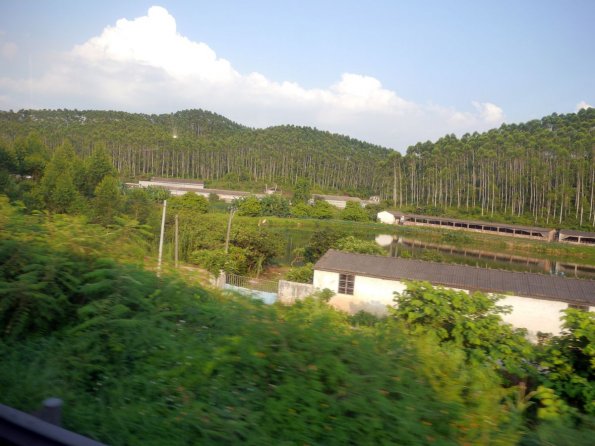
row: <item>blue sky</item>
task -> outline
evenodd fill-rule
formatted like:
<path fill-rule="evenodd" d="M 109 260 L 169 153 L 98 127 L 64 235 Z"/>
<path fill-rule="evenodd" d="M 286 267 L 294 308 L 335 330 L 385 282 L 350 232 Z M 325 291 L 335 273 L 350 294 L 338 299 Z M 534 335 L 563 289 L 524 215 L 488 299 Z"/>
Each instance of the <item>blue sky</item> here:
<path fill-rule="evenodd" d="M 309 125 L 403 151 L 411 144 L 451 133 L 460 134 L 497 127 L 503 122 L 521 122 L 551 114 L 574 112 L 583 106 L 595 105 L 595 0 L 453 1 L 280 1 L 137 1 L 1 0 L 0 5 L 0 109 L 41 108 L 115 109 L 133 112 L 161 113 L 190 108 L 207 109 L 254 128 L 282 124 Z"/>

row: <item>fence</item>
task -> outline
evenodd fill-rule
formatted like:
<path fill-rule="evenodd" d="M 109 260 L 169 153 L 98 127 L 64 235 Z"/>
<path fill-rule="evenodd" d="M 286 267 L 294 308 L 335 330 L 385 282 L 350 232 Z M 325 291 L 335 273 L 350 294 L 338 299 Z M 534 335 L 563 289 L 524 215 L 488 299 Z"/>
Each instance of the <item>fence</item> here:
<path fill-rule="evenodd" d="M 269 293 L 277 293 L 278 289 L 278 281 L 265 280 L 243 276 L 236 275 L 231 273 L 226 273 L 226 279 L 225 283 L 236 287 L 245 288 L 252 290 L 268 292 Z"/>
<path fill-rule="evenodd" d="M 277 295 L 278 283 L 274 281 L 256 279 L 227 273 L 225 279 L 225 284 L 223 288 L 237 292 L 262 301 L 267 304 L 271 304 L 277 301 Z"/>

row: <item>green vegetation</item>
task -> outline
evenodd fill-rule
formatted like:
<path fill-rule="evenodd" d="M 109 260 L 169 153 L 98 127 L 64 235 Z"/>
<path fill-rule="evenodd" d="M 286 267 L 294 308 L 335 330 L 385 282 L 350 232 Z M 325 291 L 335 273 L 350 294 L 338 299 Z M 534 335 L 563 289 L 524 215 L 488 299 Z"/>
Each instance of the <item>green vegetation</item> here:
<path fill-rule="evenodd" d="M 315 192 L 343 193 L 364 198 L 377 194 L 390 205 L 412 212 L 494 220 L 530 225 L 592 229 L 595 224 L 595 159 L 593 148 L 594 109 L 586 109 L 574 114 L 552 115 L 522 124 L 511 124 L 480 134 L 464 135 L 461 139 L 450 134 L 434 142 L 419 143 L 408 148 L 406 155 L 346 137 L 303 127 L 282 126 L 259 130 L 249 129 L 210 112 L 193 110 L 163 115 L 147 115 L 110 112 L 73 110 L 0 112 L 0 161 L 4 167 L 11 165 L 22 175 L 37 176 L 63 141 L 70 140 L 76 152 L 84 161 L 97 151 L 98 162 L 104 149 L 113 159 L 113 164 L 122 177 L 167 176 L 204 179 L 210 186 L 263 192 L 265 185 L 278 184 L 283 191 L 293 191 L 294 204 L 303 203 Z"/>
<path fill-rule="evenodd" d="M 312 191 L 340 191 L 364 198 L 376 192 L 405 208 L 431 213 L 447 212 L 528 222 L 590 227 L 594 217 L 592 132 L 595 114 L 589 110 L 457 139 L 451 136 L 410 148 L 405 156 L 337 135 L 292 126 L 253 131 L 206 111 L 188 111 L 170 115 L 136 115 L 116 112 L 42 111 L 0 112 L 0 262 L 0 401 L 30 411 L 46 396 L 57 395 L 66 401 L 65 426 L 110 444 L 359 444 L 588 445 L 595 434 L 595 319 L 592 313 L 567 310 L 564 334 L 530 345 L 520 331 L 501 324 L 497 299 L 412 283 L 398 299 L 399 307 L 381 321 L 366 313 L 349 316 L 328 306 L 329 290 L 289 307 L 263 304 L 185 283 L 178 273 L 165 270 L 159 278 L 152 272 L 162 199 L 169 199 L 166 241 L 173 240 L 175 214 L 179 217 L 180 258 L 215 273 L 221 270 L 256 275 L 281 255 L 283 231 L 302 230 L 305 244 L 294 251 L 294 261 L 307 263 L 287 273 L 295 281 L 310 282 L 313 263 L 330 248 L 367 253 L 382 252 L 368 237 L 387 228 L 369 221 L 381 207 L 360 208 L 356 203 L 339 212 L 323 201 L 309 202 Z M 219 185 L 246 185 L 256 188 L 277 182 L 293 192 L 293 203 L 281 195 L 239 200 L 226 249 L 227 205 L 193 194 L 171 198 L 165 189 L 123 189 L 118 176 L 198 177 Z M 593 249 L 416 228 L 397 228 L 400 234 L 422 234 L 426 239 L 460 245 L 484 244 L 497 250 L 592 259 Z"/>
<path fill-rule="evenodd" d="M 0 221 L 0 391 L 2 403 L 24 410 L 34 410 L 42 399 L 53 394 L 66 400 L 65 427 L 113 445 L 156 444 L 402 444 L 546 445 L 553 429 L 574 445 L 588 445 L 592 438 L 593 316 L 569 310 L 566 322 L 567 334 L 546 340 L 542 346 L 530 346 L 519 333 L 498 324 L 497 300 L 411 284 L 392 316 L 381 321 L 363 313 L 351 317 L 327 306 L 328 296 L 313 297 L 290 307 L 272 306 L 186 284 L 170 274 L 159 278 L 141 267 L 153 236 L 131 220 L 116 218 L 119 223 L 106 226 L 88 223 L 84 217 L 41 213 L 27 214 L 3 198 Z M 267 241 L 254 242 L 242 224 L 235 240 L 242 248 L 265 250 Z M 206 221 L 224 215 L 201 214 Z"/>

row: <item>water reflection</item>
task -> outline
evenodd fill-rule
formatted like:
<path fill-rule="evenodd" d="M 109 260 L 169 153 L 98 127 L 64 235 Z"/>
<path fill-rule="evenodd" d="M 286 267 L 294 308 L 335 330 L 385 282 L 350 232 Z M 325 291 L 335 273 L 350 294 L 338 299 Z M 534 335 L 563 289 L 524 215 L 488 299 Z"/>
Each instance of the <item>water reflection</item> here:
<path fill-rule="evenodd" d="M 551 274 L 582 278 L 595 279 L 595 266 L 562 262 L 552 259 L 546 259 L 520 256 L 503 253 L 437 243 L 433 243 L 396 235 L 380 234 L 375 237 L 376 243 L 385 248 L 391 256 L 396 257 L 410 258 L 442 262 L 464 264 L 482 267 Z"/>

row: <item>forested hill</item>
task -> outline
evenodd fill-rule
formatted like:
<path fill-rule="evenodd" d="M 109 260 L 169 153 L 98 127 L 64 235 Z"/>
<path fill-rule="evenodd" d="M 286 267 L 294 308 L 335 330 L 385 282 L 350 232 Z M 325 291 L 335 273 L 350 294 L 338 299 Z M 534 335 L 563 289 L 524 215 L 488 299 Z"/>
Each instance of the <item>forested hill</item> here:
<path fill-rule="evenodd" d="M 347 193 L 364 197 L 374 194 L 391 201 L 395 207 L 410 208 L 429 213 L 451 211 L 472 217 L 500 218 L 533 224 L 591 229 L 595 224 L 595 109 L 586 109 L 574 114 L 552 115 L 522 124 L 505 125 L 481 134 L 465 135 L 460 139 L 450 134 L 434 142 L 419 143 L 408 148 L 406 155 L 343 136 L 304 127 L 282 126 L 258 130 L 243 126 L 211 112 L 196 110 L 160 115 L 131 114 L 122 112 L 59 110 L 0 112 L 0 141 L 16 150 L 26 151 L 26 138 L 32 131 L 37 133 L 50 152 L 67 138 L 79 154 L 86 157 L 96 146 L 103 145 L 111 152 L 116 167 L 124 177 L 163 176 L 198 178 L 208 181 L 227 179 L 241 182 L 276 183 L 292 186 L 300 176 L 309 179 L 314 189 Z"/>
<path fill-rule="evenodd" d="M 323 188 L 342 190 L 366 194 L 381 187 L 370 175 L 381 160 L 389 154 L 390 150 L 343 136 L 305 127 L 281 126 L 264 129 L 252 129 L 235 123 L 219 115 L 204 110 L 188 110 L 171 114 L 149 115 L 109 111 L 47 110 L 23 110 L 16 112 L 0 112 L 0 137 L 11 141 L 35 131 L 40 135 L 47 146 L 52 149 L 68 138 L 81 156 L 87 156 L 98 143 L 103 143 L 112 154 L 117 168 L 125 176 L 153 175 L 200 178 L 207 180 L 217 180 L 227 175 L 245 181 L 275 181 L 283 183 L 293 183 L 297 177 L 308 177 Z"/>

